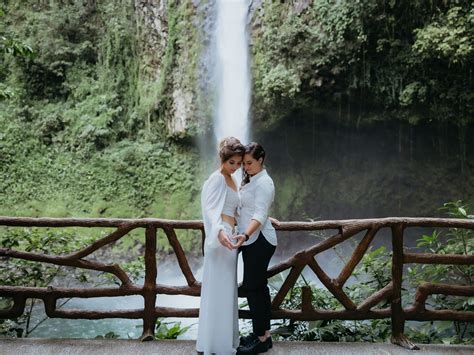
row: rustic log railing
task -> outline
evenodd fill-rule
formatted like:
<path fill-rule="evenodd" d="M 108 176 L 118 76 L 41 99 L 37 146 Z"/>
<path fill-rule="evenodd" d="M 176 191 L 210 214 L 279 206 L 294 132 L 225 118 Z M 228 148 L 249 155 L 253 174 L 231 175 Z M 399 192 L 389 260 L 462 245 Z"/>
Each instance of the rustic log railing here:
<path fill-rule="evenodd" d="M 474 265 L 474 255 L 444 255 L 404 252 L 404 230 L 409 227 L 452 228 L 474 229 L 474 220 L 430 218 L 383 218 L 379 219 L 345 220 L 308 222 L 281 222 L 276 229 L 282 231 L 337 230 L 335 234 L 268 269 L 268 278 L 290 269 L 289 273 L 272 302 L 272 318 L 283 319 L 312 320 L 331 319 L 352 320 L 392 318 L 392 343 L 411 349 L 417 349 L 416 345 L 403 335 L 405 319 L 418 321 L 441 320 L 474 321 L 474 312 L 450 310 L 432 310 L 425 307 L 426 298 L 432 294 L 474 296 L 474 286 L 423 283 L 417 289 L 413 306 L 402 308 L 401 295 L 404 264 L 414 263 L 431 264 L 451 264 Z M 43 299 L 47 317 L 82 319 L 121 318 L 143 319 L 143 333 L 140 340 L 153 340 L 157 317 L 197 317 L 200 309 L 174 308 L 156 306 L 156 294 L 200 296 L 200 284 L 195 278 L 176 234 L 177 229 L 200 230 L 204 241 L 202 221 L 183 221 L 147 218 L 143 219 L 105 219 L 0 217 L 0 226 L 33 227 L 116 227 L 115 231 L 81 250 L 62 256 L 57 256 L 0 248 L 0 256 L 101 271 L 112 274 L 120 280 L 120 287 L 80 288 L 0 286 L 0 296 L 14 299 L 11 309 L 0 311 L 0 318 L 15 318 L 23 315 L 27 298 Z M 383 228 L 390 228 L 392 243 L 392 281 L 358 305 L 353 302 L 342 289 L 376 235 Z M 124 270 L 118 264 L 108 264 L 85 258 L 101 248 L 117 241 L 136 228 L 145 228 L 145 279 L 143 285 L 134 284 Z M 302 305 L 300 310 L 281 309 L 282 302 L 306 266 L 312 270 L 321 282 L 343 306 L 345 310 L 326 310 L 314 309 L 311 303 L 311 288 L 302 287 Z M 144 308 L 140 309 L 97 311 L 91 310 L 57 309 L 57 299 L 75 297 L 84 298 L 128 296 L 141 295 L 144 299 Z M 156 235 L 158 229 L 164 230 L 188 284 L 183 286 L 173 286 L 157 284 Z M 355 249 L 347 263 L 335 279 L 330 278 L 315 259 L 316 255 L 337 245 L 363 231 L 365 235 Z M 379 309 L 373 308 L 383 301 L 390 302 L 390 307 Z M 239 310 L 239 317 L 250 318 L 247 310 Z"/>

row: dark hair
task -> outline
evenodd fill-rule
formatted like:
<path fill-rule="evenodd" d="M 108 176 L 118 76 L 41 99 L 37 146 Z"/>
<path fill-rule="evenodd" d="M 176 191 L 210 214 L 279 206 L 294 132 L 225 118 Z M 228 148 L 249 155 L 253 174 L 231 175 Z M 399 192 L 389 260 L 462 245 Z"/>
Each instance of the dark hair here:
<path fill-rule="evenodd" d="M 234 156 L 237 155 L 243 156 L 245 152 L 245 148 L 237 138 L 233 137 L 225 137 L 219 144 L 219 156 L 221 160 L 221 163 L 224 163 Z"/>
<path fill-rule="evenodd" d="M 253 158 L 257 160 L 262 159 L 262 165 L 264 161 L 266 156 L 265 150 L 264 150 L 263 146 L 258 143 L 254 142 L 252 142 L 245 146 L 245 153 L 243 154 L 250 154 Z M 242 181 L 242 186 L 250 182 L 250 177 L 248 173 L 243 168 Z"/>

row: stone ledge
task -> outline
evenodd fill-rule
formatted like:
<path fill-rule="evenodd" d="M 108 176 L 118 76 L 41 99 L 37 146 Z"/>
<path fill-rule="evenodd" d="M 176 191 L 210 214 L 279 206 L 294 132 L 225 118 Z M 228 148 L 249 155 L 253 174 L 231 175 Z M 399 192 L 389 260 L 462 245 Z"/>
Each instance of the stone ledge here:
<path fill-rule="evenodd" d="M 110 355 L 130 354 L 137 355 L 165 354 L 169 355 L 180 354 L 184 355 L 195 354 L 195 341 L 183 340 L 166 340 L 141 343 L 136 340 L 124 340 L 116 339 L 112 340 L 94 339 L 20 339 L 0 338 L 0 354 L 5 355 L 16 354 L 27 355 L 43 355 L 50 354 L 59 355 L 74 354 L 87 355 L 91 354 Z M 377 355 L 384 354 L 434 354 L 444 355 L 453 354 L 474 354 L 474 346 L 448 345 L 420 345 L 421 351 L 409 351 L 395 345 L 382 343 L 330 343 L 308 342 L 275 342 L 273 348 L 266 354 L 273 355 L 293 355 L 336 354 L 340 355 L 349 354 Z"/>

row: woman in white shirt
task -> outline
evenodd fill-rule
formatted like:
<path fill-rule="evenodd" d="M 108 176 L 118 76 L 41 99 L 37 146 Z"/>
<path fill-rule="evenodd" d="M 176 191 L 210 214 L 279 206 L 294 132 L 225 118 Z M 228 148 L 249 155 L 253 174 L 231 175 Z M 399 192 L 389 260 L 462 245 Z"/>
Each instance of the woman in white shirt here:
<path fill-rule="evenodd" d="M 257 143 L 250 143 L 246 148 L 243 161 L 244 165 L 244 179 L 240 190 L 241 202 L 241 210 L 237 218 L 239 231 L 246 239 L 241 248 L 244 266 L 243 284 L 240 288 L 241 293 L 247 297 L 249 307 L 252 319 L 253 333 L 249 336 L 241 339 L 237 354 L 250 354 L 266 352 L 273 346 L 270 333 L 270 319 L 271 303 L 269 290 L 267 284 L 267 271 L 270 260 L 275 251 L 277 243 L 276 233 L 268 216 L 268 212 L 274 198 L 274 183 L 264 168 L 265 152 L 262 146 Z"/>
<path fill-rule="evenodd" d="M 231 176 L 241 166 L 244 148 L 238 139 L 230 137 L 223 140 L 219 146 L 219 154 L 222 166 L 205 181 L 202 189 L 201 202 L 205 233 L 203 277 L 202 281 L 198 333 L 196 350 L 205 354 L 234 354 L 239 343 L 238 330 L 237 275 L 237 249 L 244 241 L 244 236 L 237 237 L 235 231 L 237 209 L 240 204 L 240 196 L 237 181 Z"/>

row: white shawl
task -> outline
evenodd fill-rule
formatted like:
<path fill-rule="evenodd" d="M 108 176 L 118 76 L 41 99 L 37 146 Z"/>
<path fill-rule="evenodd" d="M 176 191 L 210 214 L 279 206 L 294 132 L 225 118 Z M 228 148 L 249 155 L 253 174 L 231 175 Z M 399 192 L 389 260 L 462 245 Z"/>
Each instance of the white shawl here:
<path fill-rule="evenodd" d="M 219 246 L 218 234 L 221 230 L 225 230 L 223 225 L 221 216 L 227 192 L 225 178 L 219 171 L 214 171 L 205 182 L 202 189 L 201 200 L 201 207 L 203 218 L 205 234 L 206 235 L 205 242 L 205 248 L 215 248 Z"/>

